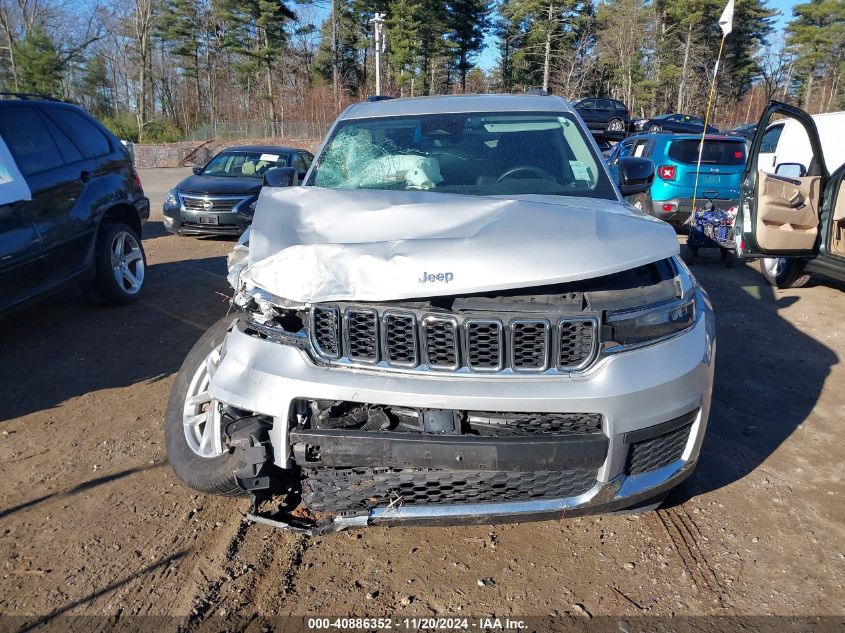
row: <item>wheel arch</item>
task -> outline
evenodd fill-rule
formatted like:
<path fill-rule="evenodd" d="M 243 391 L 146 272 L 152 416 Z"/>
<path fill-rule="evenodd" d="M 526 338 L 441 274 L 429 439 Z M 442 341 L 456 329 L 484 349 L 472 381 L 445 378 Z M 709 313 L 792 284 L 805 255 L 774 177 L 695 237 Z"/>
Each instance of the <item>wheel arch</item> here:
<path fill-rule="evenodd" d="M 121 222 L 126 224 L 135 231 L 140 239 L 142 238 L 142 223 L 138 212 L 134 206 L 127 202 L 119 202 L 109 207 L 101 216 L 98 227 L 98 236 L 103 225 Z"/>

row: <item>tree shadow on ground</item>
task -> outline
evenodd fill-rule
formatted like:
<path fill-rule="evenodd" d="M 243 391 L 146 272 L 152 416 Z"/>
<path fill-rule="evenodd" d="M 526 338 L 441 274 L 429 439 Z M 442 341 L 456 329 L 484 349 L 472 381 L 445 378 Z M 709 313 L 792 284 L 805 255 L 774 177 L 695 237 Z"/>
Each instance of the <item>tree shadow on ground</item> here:
<path fill-rule="evenodd" d="M 180 262 L 165 263 L 148 266 L 144 294 L 133 304 L 117 307 L 88 305 L 75 286 L 5 316 L 0 327 L 0 422 L 54 407 L 73 397 L 103 389 L 128 386 L 140 381 L 158 379 L 177 371 L 189 350 L 205 329 L 227 313 L 231 290 L 225 278 L 225 256 Z"/>

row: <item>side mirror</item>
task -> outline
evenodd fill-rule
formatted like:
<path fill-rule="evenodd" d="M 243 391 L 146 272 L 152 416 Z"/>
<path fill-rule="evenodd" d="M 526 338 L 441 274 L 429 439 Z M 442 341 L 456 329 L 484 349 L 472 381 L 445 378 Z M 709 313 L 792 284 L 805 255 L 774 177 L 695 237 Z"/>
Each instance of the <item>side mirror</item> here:
<path fill-rule="evenodd" d="M 200 174 L 202 171 L 203 167 L 199 166 L 194 166 L 192 169 L 193 174 L 196 175 L 200 175 Z"/>
<path fill-rule="evenodd" d="M 807 170 L 804 165 L 797 163 L 781 163 L 776 166 L 775 173 L 777 175 L 792 178 L 800 178 L 806 176 Z"/>
<path fill-rule="evenodd" d="M 263 186 L 272 187 L 288 187 L 298 185 L 299 181 L 298 174 L 294 168 L 286 167 L 269 168 L 264 174 L 263 179 Z"/>
<path fill-rule="evenodd" d="M 646 158 L 625 156 L 620 158 L 615 162 L 618 169 L 618 185 L 623 196 L 630 196 L 648 191 L 654 179 L 655 171 L 653 161 Z"/>

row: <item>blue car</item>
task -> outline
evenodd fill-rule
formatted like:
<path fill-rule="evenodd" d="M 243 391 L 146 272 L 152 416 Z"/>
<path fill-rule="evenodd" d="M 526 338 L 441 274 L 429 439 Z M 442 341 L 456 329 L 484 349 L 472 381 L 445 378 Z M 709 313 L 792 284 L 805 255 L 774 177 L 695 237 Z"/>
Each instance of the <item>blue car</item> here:
<path fill-rule="evenodd" d="M 673 134 L 661 132 L 639 134 L 628 137 L 616 146 L 608 159 L 611 171 L 615 172 L 618 159 L 625 156 L 635 156 L 649 158 L 655 163 L 655 179 L 649 191 L 629 198 L 634 206 L 651 215 L 676 225 L 684 224 L 690 216 L 696 177 L 696 167 L 701 136 L 694 134 Z M 746 160 L 746 143 L 744 138 L 719 135 L 707 135 L 705 138 L 698 181 L 697 198 L 702 204 L 711 199 L 717 207 L 727 208 L 738 203 L 740 183 Z"/>

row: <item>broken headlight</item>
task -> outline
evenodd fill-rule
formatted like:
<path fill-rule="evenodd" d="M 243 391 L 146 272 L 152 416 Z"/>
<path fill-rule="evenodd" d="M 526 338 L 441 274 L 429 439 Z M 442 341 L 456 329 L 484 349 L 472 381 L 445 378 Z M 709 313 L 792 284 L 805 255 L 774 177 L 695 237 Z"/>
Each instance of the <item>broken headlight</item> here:
<path fill-rule="evenodd" d="M 613 340 L 622 345 L 631 346 L 655 342 L 682 332 L 692 326 L 695 322 L 695 296 L 688 296 L 678 301 L 642 309 L 609 314 L 607 321 L 613 330 Z"/>

